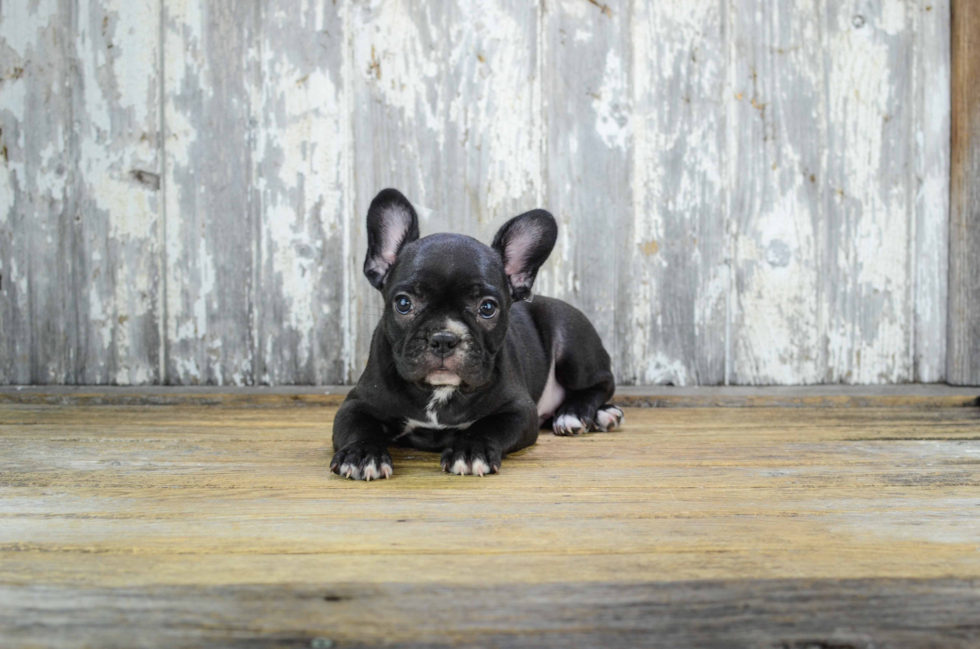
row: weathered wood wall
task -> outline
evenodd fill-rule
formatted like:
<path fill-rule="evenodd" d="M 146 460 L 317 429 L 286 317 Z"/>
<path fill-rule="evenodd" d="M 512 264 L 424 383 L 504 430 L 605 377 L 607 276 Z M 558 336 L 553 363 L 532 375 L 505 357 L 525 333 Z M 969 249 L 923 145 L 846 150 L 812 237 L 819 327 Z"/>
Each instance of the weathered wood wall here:
<path fill-rule="evenodd" d="M 562 234 L 537 290 L 578 304 L 600 329 L 622 383 L 722 384 L 881 383 L 946 379 L 951 9 L 948 0 L 667 0 L 659 2 L 574 0 L 417 3 L 402 1 L 3 0 L 0 14 L 0 383 L 241 384 L 340 383 L 357 379 L 381 303 L 360 272 L 366 207 L 377 189 L 396 185 L 420 207 L 423 234 L 452 228 L 488 240 L 506 217 L 538 205 L 559 218 Z"/>
<path fill-rule="evenodd" d="M 948 380 L 954 384 L 980 385 L 980 82 L 980 6 L 970 0 L 953 0 L 952 8 L 954 20 L 952 34 L 952 105 L 954 109 L 952 125 L 950 272 L 949 311 Z"/>

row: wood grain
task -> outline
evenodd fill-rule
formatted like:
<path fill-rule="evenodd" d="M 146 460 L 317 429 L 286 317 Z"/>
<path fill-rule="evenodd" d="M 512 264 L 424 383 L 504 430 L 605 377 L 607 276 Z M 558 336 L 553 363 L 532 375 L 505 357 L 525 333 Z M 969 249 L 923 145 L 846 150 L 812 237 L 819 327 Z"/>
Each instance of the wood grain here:
<path fill-rule="evenodd" d="M 689 647 L 728 649 L 771 647 L 782 649 L 969 648 L 980 642 L 975 616 L 980 600 L 978 580 L 785 580 L 517 585 L 489 587 L 396 584 L 248 585 L 201 588 L 174 586 L 99 588 L 36 586 L 0 586 L 0 624 L 9 647 L 131 647 L 136 642 L 145 647 L 303 647 L 332 646 L 459 647 L 650 647 L 670 649 Z"/>
<path fill-rule="evenodd" d="M 0 117 L 0 166 L 0 274 L 4 275 L 0 307 L 0 381 L 6 383 L 77 383 L 79 337 L 87 328 L 80 320 L 78 298 L 74 290 L 73 275 L 83 237 L 76 193 L 78 143 L 72 118 L 74 94 L 71 90 L 74 81 L 71 2 L 48 1 L 32 5 L 4 3 L 0 33 Z"/>
<path fill-rule="evenodd" d="M 822 228 L 834 232 L 838 226 L 823 207 L 830 192 L 822 161 L 825 154 L 828 123 L 848 127 L 855 121 L 852 115 L 840 122 L 827 118 L 827 94 L 823 55 L 831 50 L 820 39 L 823 23 L 819 3 L 745 0 L 733 14 L 733 95 L 724 99 L 733 104 L 731 145 L 732 229 L 731 245 L 735 277 L 730 296 L 730 347 L 726 381 L 733 384 L 766 384 L 840 382 L 842 377 L 828 376 L 826 310 L 835 308 L 821 285 L 826 269 L 825 255 L 836 256 L 836 246 L 828 246 Z"/>
<path fill-rule="evenodd" d="M 381 304 L 361 275 L 366 207 L 379 188 L 397 185 L 419 206 L 423 234 L 452 229 L 487 241 L 507 217 L 537 206 L 552 210 L 562 223 L 558 246 L 540 276 L 538 292 L 566 298 L 587 312 L 609 348 L 619 383 L 691 385 L 933 382 L 946 379 L 978 384 L 975 247 L 971 197 L 972 35 L 956 37 L 959 81 L 954 229 L 949 256 L 950 0 L 855 3 L 836 0 L 559 1 L 414 4 L 395 0 L 238 4 L 220 0 L 182 2 L 41 0 L 0 7 L 0 384 L 236 385 L 352 383 L 361 373 Z M 963 33 L 971 29 L 972 4 L 957 7 Z"/>
<path fill-rule="evenodd" d="M 950 383 L 960 385 L 980 385 L 980 190 L 976 181 L 980 173 L 980 91 L 976 82 L 980 69 L 980 6 L 966 0 L 954 0 L 952 4 L 952 141 L 949 270 L 949 315 L 947 377 Z"/>
<path fill-rule="evenodd" d="M 621 328 L 617 331 L 621 380 L 635 384 L 714 385 L 726 383 L 727 333 L 731 272 L 728 245 L 728 201 L 733 188 L 728 177 L 730 28 L 727 4 L 711 0 L 689 3 L 636 3 L 631 22 L 634 150 L 632 183 L 634 194 L 631 219 L 627 225 L 626 260 L 618 309 L 629 317 L 620 316 Z"/>
<path fill-rule="evenodd" d="M 915 381 L 925 382 L 944 381 L 946 377 L 949 252 L 950 149 L 945 143 L 950 142 L 950 0 L 921 0 L 913 5 L 913 20 L 916 38 L 913 55 L 915 63 L 913 82 L 914 103 L 915 173 L 915 236 L 912 263 L 914 271 L 915 327 L 914 351 Z"/>
<path fill-rule="evenodd" d="M 349 117 L 345 81 L 344 3 L 271 1 L 262 4 L 256 44 L 260 78 L 251 89 L 254 97 L 253 198 L 257 221 L 256 288 L 249 305 L 254 323 L 254 383 L 272 385 L 341 383 L 348 380 L 345 303 L 350 265 L 345 258 L 350 243 L 349 204 L 351 198 Z"/>
<path fill-rule="evenodd" d="M 980 390 L 939 385 L 914 385 L 855 386 L 709 387 L 620 386 L 612 400 L 617 404 L 632 407 L 682 407 L 687 408 L 728 407 L 884 408 L 955 408 L 980 406 Z M 203 405 L 236 408 L 313 406 L 340 406 L 351 387 L 337 385 L 314 387 L 263 387 L 241 388 L 210 387 L 114 388 L 66 386 L 0 387 L 0 403 L 28 405 L 108 405 L 127 406 L 150 405 Z"/>
<path fill-rule="evenodd" d="M 625 265 L 630 207 L 632 203 L 631 156 L 633 148 L 632 81 L 629 45 L 629 2 L 590 3 L 577 0 L 545 2 L 540 19 L 542 36 L 541 85 L 546 104 L 545 145 L 544 155 L 547 183 L 543 206 L 551 211 L 559 223 L 559 239 L 535 289 L 538 293 L 559 297 L 581 309 L 590 319 L 618 367 L 630 356 L 624 344 L 628 341 L 630 296 L 620 291 L 627 273 Z"/>
<path fill-rule="evenodd" d="M 253 94 L 257 89 L 259 3 L 254 3 L 244 10 L 234 1 L 193 0 L 164 7 L 164 117 L 166 126 L 164 179 L 166 231 L 166 339 L 165 382 L 171 384 L 222 384 L 249 385 L 255 383 L 253 303 L 256 280 L 258 214 L 253 177 L 255 125 Z"/>
<path fill-rule="evenodd" d="M 971 646 L 980 631 L 975 622 L 980 564 L 976 550 L 980 421 L 976 408 L 934 409 L 628 409 L 622 432 L 567 439 L 543 434 L 538 444 L 505 460 L 502 474 L 481 479 L 440 473 L 435 454 L 396 449 L 393 479 L 359 484 L 328 474 L 331 408 L 77 407 L 2 405 L 0 417 L 0 632 L 10 646 L 189 646 L 206 641 L 222 646 L 306 646 L 319 635 L 356 646 L 387 640 L 408 645 L 487 645 L 473 634 L 520 646 L 593 645 L 600 635 L 621 644 L 661 634 L 665 646 L 701 646 L 722 634 L 740 646 L 804 646 L 820 639 L 827 646 Z"/>

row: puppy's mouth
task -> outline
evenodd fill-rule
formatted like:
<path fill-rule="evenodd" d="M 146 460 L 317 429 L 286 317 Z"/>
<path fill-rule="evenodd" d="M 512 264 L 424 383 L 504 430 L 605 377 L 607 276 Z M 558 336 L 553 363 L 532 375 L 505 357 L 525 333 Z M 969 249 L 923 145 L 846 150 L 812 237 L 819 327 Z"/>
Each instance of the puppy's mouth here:
<path fill-rule="evenodd" d="M 425 382 L 434 386 L 459 386 L 462 382 L 460 377 L 454 372 L 445 368 L 439 368 L 429 373 L 425 378 Z"/>

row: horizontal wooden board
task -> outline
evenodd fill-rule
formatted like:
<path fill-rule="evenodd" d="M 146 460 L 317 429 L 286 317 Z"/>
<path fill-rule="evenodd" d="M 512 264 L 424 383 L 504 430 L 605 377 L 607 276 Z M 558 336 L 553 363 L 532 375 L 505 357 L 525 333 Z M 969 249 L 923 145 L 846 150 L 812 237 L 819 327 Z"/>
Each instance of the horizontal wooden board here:
<path fill-rule="evenodd" d="M 375 646 L 670 646 L 863 647 L 975 646 L 980 630 L 974 616 L 980 597 L 980 517 L 980 410 L 973 408 L 707 408 L 629 409 L 621 432 L 563 439 L 544 432 L 535 446 L 505 458 L 502 474 L 482 478 L 442 474 L 435 454 L 393 448 L 395 475 L 389 480 L 356 484 L 328 473 L 333 408 L 61 406 L 0 404 L 0 635 L 10 647 L 247 646 Z"/>
<path fill-rule="evenodd" d="M 562 584 L 489 587 L 397 584 L 325 584 L 246 585 L 199 588 L 172 585 L 113 589 L 40 586 L 0 586 L 0 625 L 7 647 L 157 647 L 301 648 L 386 646 L 391 647 L 650 647 L 670 649 L 689 647 L 728 649 L 767 647 L 787 649 L 971 648 L 980 643 L 976 612 L 980 604 L 980 583 L 976 580 L 782 580 Z"/>
<path fill-rule="evenodd" d="M 619 386 L 613 399 L 617 404 L 633 407 L 872 407 L 917 408 L 968 407 L 980 406 L 980 390 L 939 385 L 899 385 L 895 386 L 857 386 L 755 387 L 743 386 L 682 388 L 663 386 Z M 138 388 L 61 386 L 0 386 L 0 403 L 39 405 L 197 405 L 240 407 L 270 407 L 303 405 L 338 406 L 352 388 L 346 386 L 297 387 L 293 386 L 238 388 L 214 387 L 142 387 Z"/>

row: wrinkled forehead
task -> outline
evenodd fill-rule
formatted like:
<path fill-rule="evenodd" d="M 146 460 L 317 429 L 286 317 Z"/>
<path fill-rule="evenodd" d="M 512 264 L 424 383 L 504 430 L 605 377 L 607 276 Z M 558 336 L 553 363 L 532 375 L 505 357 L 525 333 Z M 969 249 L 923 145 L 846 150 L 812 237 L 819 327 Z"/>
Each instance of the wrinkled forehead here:
<path fill-rule="evenodd" d="M 502 262 L 498 254 L 488 246 L 468 236 L 455 234 L 435 234 L 418 240 L 406 246 L 401 252 L 393 269 L 391 286 L 393 290 L 405 289 L 409 286 L 426 292 L 437 291 L 458 291 L 467 294 L 482 286 L 495 292 L 499 292 L 501 283 L 504 279 Z"/>

